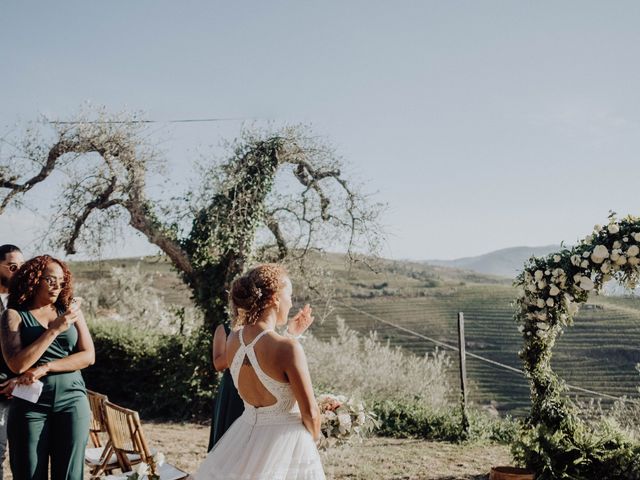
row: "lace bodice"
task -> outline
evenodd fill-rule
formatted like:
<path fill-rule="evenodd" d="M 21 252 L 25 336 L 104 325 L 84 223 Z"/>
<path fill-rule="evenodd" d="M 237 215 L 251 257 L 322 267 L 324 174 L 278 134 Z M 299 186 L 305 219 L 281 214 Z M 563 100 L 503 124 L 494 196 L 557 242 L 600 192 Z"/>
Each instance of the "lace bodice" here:
<path fill-rule="evenodd" d="M 240 371 L 245 355 L 247 356 L 253 368 L 256 375 L 265 388 L 273 395 L 276 400 L 275 404 L 264 407 L 255 407 L 242 398 L 245 406 L 245 414 L 248 412 L 256 416 L 256 423 L 262 423 L 262 421 L 266 421 L 282 419 L 293 416 L 299 423 L 299 409 L 291 387 L 289 383 L 278 381 L 268 376 L 261 368 L 258 362 L 254 349 L 255 344 L 266 334 L 271 330 L 266 330 L 257 335 L 251 343 L 246 346 L 243 337 L 243 328 L 239 330 L 239 336 L 240 346 L 233 358 L 230 368 L 230 372 L 241 399 L 242 395 L 239 390 L 239 377 Z"/>

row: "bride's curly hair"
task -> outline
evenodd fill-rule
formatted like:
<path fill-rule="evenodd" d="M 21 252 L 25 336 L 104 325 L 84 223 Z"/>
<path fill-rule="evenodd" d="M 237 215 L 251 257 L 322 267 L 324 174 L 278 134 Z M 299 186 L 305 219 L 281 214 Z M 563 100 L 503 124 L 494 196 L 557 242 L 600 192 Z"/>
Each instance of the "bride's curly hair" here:
<path fill-rule="evenodd" d="M 61 290 L 54 305 L 60 311 L 66 311 L 73 297 L 73 291 L 72 274 L 65 263 L 48 255 L 41 255 L 33 258 L 24 263 L 19 270 L 15 272 L 10 281 L 9 286 L 9 296 L 8 307 L 17 310 L 24 310 L 28 309 L 35 295 L 37 289 L 44 276 L 44 273 L 49 263 L 53 262 L 58 264 L 62 268 L 64 286 Z"/>
<path fill-rule="evenodd" d="M 263 311 L 273 303 L 274 296 L 280 291 L 284 284 L 284 279 L 289 276 L 284 266 L 272 263 L 258 265 L 233 281 L 230 292 L 230 309 L 234 318 L 234 326 L 253 325 L 258 319 Z"/>

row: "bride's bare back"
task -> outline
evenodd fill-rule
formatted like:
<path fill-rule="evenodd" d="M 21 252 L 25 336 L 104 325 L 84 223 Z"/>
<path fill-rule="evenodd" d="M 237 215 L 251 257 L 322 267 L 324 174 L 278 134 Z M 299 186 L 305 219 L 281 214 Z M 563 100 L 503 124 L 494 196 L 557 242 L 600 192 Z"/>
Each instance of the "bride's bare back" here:
<path fill-rule="evenodd" d="M 253 346 L 257 362 L 264 373 L 272 379 L 281 383 L 290 383 L 284 368 L 290 358 L 287 352 L 291 350 L 291 344 L 292 340 L 282 337 L 272 331 L 263 335 Z M 264 407 L 273 405 L 278 401 L 261 381 L 249 357 L 245 352 L 239 374 L 237 389 L 242 399 L 255 407 Z M 230 335 L 227 345 L 227 359 L 230 365 L 241 346 L 239 332 L 235 332 Z M 264 330 L 254 326 L 243 327 L 243 339 L 246 346 L 250 345 Z"/>

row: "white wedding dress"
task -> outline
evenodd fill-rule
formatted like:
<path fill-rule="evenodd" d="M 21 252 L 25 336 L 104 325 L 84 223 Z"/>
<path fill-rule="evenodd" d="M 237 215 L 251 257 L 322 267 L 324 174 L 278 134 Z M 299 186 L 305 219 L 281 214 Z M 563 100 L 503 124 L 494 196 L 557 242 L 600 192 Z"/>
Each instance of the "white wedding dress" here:
<path fill-rule="evenodd" d="M 302 423 L 299 407 L 289 384 L 274 380 L 262 370 L 257 360 L 253 347 L 268 331 L 263 331 L 248 345 L 244 344 L 243 331 L 239 330 L 240 346 L 234 357 L 230 367 L 230 372 L 237 389 L 240 370 L 246 354 L 258 378 L 264 386 L 277 400 L 275 404 L 265 407 L 255 407 L 244 401 L 245 412 L 235 421 L 210 452 L 195 474 L 195 480 L 325 480 L 319 453 L 311 435 Z"/>

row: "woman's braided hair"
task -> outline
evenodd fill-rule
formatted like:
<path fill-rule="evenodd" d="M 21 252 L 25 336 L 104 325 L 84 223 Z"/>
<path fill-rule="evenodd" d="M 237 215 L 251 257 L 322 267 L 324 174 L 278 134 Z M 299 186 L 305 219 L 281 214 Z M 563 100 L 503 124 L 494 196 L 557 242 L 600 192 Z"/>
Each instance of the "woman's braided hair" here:
<path fill-rule="evenodd" d="M 262 264 L 255 267 L 233 281 L 230 293 L 230 306 L 234 319 L 234 324 L 238 326 L 254 324 L 258 319 L 263 311 L 272 304 L 274 297 L 284 285 L 284 280 L 288 275 L 284 266 L 277 264 Z"/>

